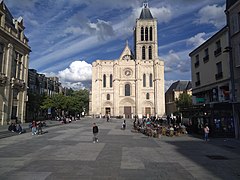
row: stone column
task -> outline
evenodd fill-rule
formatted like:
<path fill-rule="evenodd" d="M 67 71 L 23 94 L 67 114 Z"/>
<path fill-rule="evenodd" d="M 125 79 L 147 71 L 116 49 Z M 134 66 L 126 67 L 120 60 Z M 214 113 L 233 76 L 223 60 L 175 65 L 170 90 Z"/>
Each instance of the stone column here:
<path fill-rule="evenodd" d="M 135 91 L 136 95 L 135 96 L 136 112 L 139 118 L 142 118 L 142 100 L 141 102 L 142 98 L 141 96 L 142 90 L 141 92 L 142 86 L 142 79 L 141 66 L 141 62 L 140 60 L 136 60 L 135 69 L 136 67 L 135 72 L 136 70 L 135 75 L 136 88 Z"/>
<path fill-rule="evenodd" d="M 155 114 L 155 115 L 159 116 L 163 116 L 165 113 L 165 101 L 164 84 L 164 66 L 163 61 L 157 60 L 155 60 L 154 63 L 154 96 Z"/>
<path fill-rule="evenodd" d="M 8 78 L 8 80 L 5 87 L 5 93 L 4 93 L 6 100 L 6 108 L 4 113 L 5 115 L 5 121 L 10 121 L 11 119 L 12 108 L 13 100 L 13 92 L 11 84 L 11 72 L 12 68 L 13 54 L 13 46 L 10 42 L 7 47 L 6 54 L 6 59 L 5 64 L 6 62 L 6 68 L 3 69 L 5 69 L 4 72 Z"/>
<path fill-rule="evenodd" d="M 115 62 L 113 69 L 113 90 L 114 88 L 113 97 L 113 102 L 114 112 L 114 116 L 118 116 L 120 115 L 119 112 L 119 99 L 120 93 L 119 95 L 120 89 L 119 90 L 120 86 L 120 78 L 119 65 L 116 63 Z"/>

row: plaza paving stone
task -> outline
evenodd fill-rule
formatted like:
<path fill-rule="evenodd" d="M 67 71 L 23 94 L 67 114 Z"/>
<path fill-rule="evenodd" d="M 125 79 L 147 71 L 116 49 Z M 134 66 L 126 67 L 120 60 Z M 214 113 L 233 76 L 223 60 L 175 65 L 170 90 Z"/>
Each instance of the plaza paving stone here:
<path fill-rule="evenodd" d="M 208 142 L 205 142 L 201 139 L 188 135 L 184 135 L 179 137 L 169 137 L 163 136 L 160 138 L 147 137 L 140 133 L 135 133 L 131 132 L 132 120 L 127 120 L 127 130 L 120 130 L 123 120 L 117 119 L 111 119 L 110 123 L 103 119 L 94 119 L 86 117 L 82 120 L 58 126 L 50 127 L 47 129 L 48 133 L 38 136 L 27 133 L 6 138 L 0 140 L 0 180 L 55 180 L 108 179 L 124 180 L 127 179 L 145 180 L 164 179 L 176 179 L 180 180 L 197 179 L 224 179 L 229 180 L 240 179 L 240 141 L 233 139 L 212 139 Z M 99 143 L 92 143 L 92 122 L 96 122 L 99 127 Z"/>

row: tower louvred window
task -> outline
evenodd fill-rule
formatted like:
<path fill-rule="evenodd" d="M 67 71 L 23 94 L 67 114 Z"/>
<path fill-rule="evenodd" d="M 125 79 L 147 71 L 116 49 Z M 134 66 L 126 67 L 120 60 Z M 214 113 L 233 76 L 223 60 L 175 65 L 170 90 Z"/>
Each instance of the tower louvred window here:
<path fill-rule="evenodd" d="M 152 41 L 153 40 L 153 36 L 152 27 L 150 27 L 149 32 L 149 36 L 150 34 L 149 40 Z"/>
<path fill-rule="evenodd" d="M 143 60 L 146 59 L 146 54 L 145 49 L 146 51 L 145 46 L 143 46 L 142 49 L 142 58 Z"/>
<path fill-rule="evenodd" d="M 145 28 L 141 27 L 141 41 L 144 41 L 144 29 Z"/>
<path fill-rule="evenodd" d="M 152 48 L 153 47 L 149 46 L 149 59 L 152 59 Z"/>
<path fill-rule="evenodd" d="M 148 28 L 146 26 L 145 31 L 145 41 L 148 41 Z"/>

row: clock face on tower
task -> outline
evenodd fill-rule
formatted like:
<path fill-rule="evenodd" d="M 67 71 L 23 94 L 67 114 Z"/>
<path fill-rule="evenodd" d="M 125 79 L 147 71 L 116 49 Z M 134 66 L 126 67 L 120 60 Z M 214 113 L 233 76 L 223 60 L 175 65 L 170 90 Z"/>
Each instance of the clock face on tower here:
<path fill-rule="evenodd" d="M 131 75 L 131 71 L 130 70 L 126 70 L 125 73 L 126 76 L 130 76 Z"/>

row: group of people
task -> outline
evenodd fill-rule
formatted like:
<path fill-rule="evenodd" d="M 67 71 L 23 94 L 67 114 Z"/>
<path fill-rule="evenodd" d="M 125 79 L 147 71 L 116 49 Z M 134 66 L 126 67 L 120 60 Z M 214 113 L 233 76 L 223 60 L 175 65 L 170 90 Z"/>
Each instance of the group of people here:
<path fill-rule="evenodd" d="M 25 132 L 25 130 L 23 130 L 23 129 L 19 123 L 13 123 L 13 122 L 9 125 L 8 129 L 9 131 L 19 133 L 17 134 L 21 134 Z"/>
<path fill-rule="evenodd" d="M 146 136 L 159 137 L 162 135 L 173 136 L 175 135 L 178 136 L 182 134 L 187 134 L 186 127 L 180 123 L 179 124 L 175 123 L 174 125 L 172 124 L 165 124 L 161 118 L 144 118 L 142 119 L 135 119 L 133 123 L 133 126 L 134 130 L 142 133 L 148 135 Z"/>
<path fill-rule="evenodd" d="M 32 135 L 39 135 L 43 134 L 43 132 L 42 128 L 44 124 L 42 121 L 31 121 L 33 122 L 29 125 L 30 129 L 31 127 Z"/>

